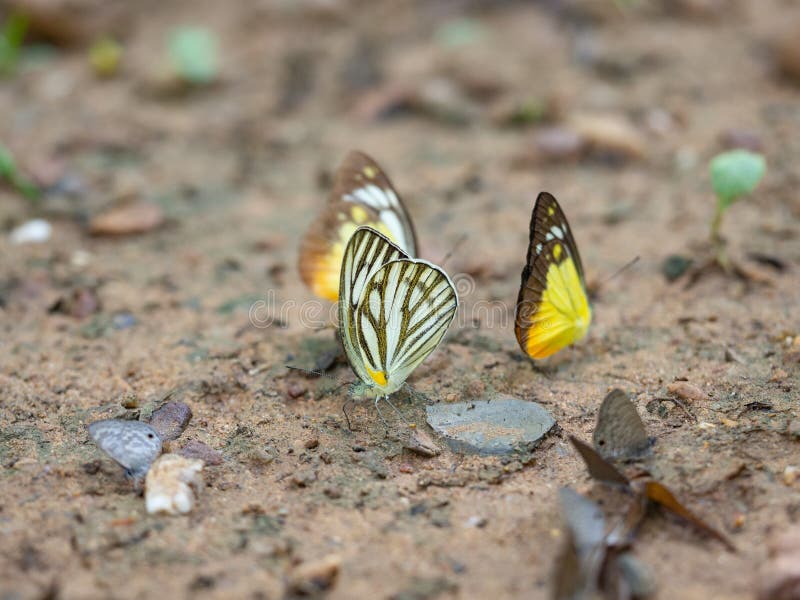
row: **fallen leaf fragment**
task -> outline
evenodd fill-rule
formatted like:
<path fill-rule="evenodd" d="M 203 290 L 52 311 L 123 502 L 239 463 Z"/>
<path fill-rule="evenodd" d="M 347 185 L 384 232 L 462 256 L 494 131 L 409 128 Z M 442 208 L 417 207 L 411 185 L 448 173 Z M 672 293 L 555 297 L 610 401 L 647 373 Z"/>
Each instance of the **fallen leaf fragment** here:
<path fill-rule="evenodd" d="M 641 491 L 649 500 L 658 504 L 678 516 L 691 523 L 722 543 L 732 552 L 736 553 L 736 548 L 724 535 L 693 513 L 679 502 L 668 488 L 659 482 L 652 480 L 647 480 L 636 486 L 637 487 L 641 486 Z"/>

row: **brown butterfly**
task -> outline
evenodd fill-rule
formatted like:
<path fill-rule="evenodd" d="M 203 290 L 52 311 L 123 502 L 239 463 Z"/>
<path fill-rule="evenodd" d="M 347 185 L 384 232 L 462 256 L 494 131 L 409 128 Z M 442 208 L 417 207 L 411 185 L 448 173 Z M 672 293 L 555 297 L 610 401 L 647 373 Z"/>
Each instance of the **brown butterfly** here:
<path fill-rule="evenodd" d="M 605 459 L 624 460 L 636 458 L 644 454 L 650 449 L 653 440 L 648 437 L 643 423 L 633 403 L 627 394 L 622 389 L 613 389 L 604 399 L 599 410 L 597 422 L 593 436 L 593 444 L 596 451 Z"/>
<path fill-rule="evenodd" d="M 301 278 L 315 295 L 333 301 L 338 299 L 341 267 L 345 249 L 350 238 L 359 227 L 367 226 L 383 234 L 409 257 L 416 258 L 418 250 L 416 235 L 407 210 L 388 177 L 374 159 L 362 152 L 351 151 L 337 171 L 329 200 L 322 212 L 309 228 L 301 242 L 298 266 Z"/>

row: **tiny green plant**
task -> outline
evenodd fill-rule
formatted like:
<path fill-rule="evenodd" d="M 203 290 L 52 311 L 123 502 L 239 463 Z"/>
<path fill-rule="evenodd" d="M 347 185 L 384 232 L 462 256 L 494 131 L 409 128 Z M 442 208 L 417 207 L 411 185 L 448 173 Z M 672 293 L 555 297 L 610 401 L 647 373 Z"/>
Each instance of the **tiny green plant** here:
<path fill-rule="evenodd" d="M 0 75 L 5 76 L 10 76 L 15 72 L 19 58 L 20 52 L 28 27 L 28 16 L 18 13 L 11 13 L 0 28 Z"/>
<path fill-rule="evenodd" d="M 710 174 L 712 186 L 717 198 L 717 203 L 714 217 L 711 223 L 710 237 L 713 244 L 719 249 L 722 244 L 720 233 L 723 216 L 730 206 L 743 197 L 753 192 L 765 174 L 766 168 L 766 159 L 760 154 L 741 149 L 737 149 L 716 155 L 710 162 Z"/>
<path fill-rule="evenodd" d="M 172 32 L 169 39 L 169 58 L 178 77 L 187 83 L 197 85 L 203 85 L 211 83 L 218 77 L 219 64 L 217 40 L 214 34 L 205 28 L 195 27 L 181 27 Z"/>
<path fill-rule="evenodd" d="M 4 146 L 0 143 L 0 180 L 5 180 L 20 193 L 30 200 L 37 200 L 41 192 L 35 184 L 21 173 L 11 152 Z"/>

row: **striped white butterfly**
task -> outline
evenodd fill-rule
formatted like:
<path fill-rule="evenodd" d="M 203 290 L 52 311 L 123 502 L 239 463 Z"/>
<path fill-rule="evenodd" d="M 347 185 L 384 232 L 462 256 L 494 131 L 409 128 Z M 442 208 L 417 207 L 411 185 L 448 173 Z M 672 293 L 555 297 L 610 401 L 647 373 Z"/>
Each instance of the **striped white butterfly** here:
<path fill-rule="evenodd" d="M 341 269 L 338 312 L 340 333 L 349 362 L 362 383 L 356 391 L 375 397 L 375 403 L 399 389 L 411 373 L 439 344 L 455 315 L 458 305 L 457 293 L 451 280 L 441 268 L 421 259 L 413 259 L 382 234 L 368 227 L 359 227 L 346 245 Z"/>
<path fill-rule="evenodd" d="M 369 226 L 383 234 L 410 256 L 417 256 L 416 235 L 407 210 L 389 178 L 375 160 L 363 152 L 351 150 L 336 173 L 333 188 L 327 205 L 305 234 L 300 246 L 298 267 L 302 280 L 317 296 L 333 301 L 337 300 L 343 254 L 348 240 L 359 226 Z"/>

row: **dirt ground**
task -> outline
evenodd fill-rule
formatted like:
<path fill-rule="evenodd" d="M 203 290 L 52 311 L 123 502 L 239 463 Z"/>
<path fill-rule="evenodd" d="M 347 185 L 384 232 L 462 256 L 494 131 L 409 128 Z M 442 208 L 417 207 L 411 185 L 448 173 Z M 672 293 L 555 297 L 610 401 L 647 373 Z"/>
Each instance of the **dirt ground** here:
<path fill-rule="evenodd" d="M 291 583 L 318 560 L 341 561 L 338 576 L 324 594 L 333 599 L 546 598 L 563 533 L 556 492 L 565 484 L 602 501 L 566 434 L 590 440 L 600 400 L 614 386 L 631 393 L 656 444 L 647 467 L 738 546 L 736 555 L 675 519 L 656 514 L 640 531 L 633 551 L 656 573 L 659 599 L 755 598 L 771 538 L 800 519 L 799 483 L 786 475 L 800 465 L 800 441 L 789 432 L 798 415 L 800 263 L 800 88 L 778 72 L 773 47 L 800 16 L 798 2 L 444 1 L 426 2 L 268 1 L 246 3 L 194 2 L 111 3 L 68 18 L 93 16 L 116 34 L 126 53 L 115 77 L 99 79 L 88 65 L 87 47 L 98 31 L 80 32 L 21 64 L 15 76 L 0 83 L 0 137 L 25 172 L 51 190 L 36 203 L 3 185 L 0 192 L 0 494 L 0 598 L 285 597 L 296 593 Z M 285 369 L 287 364 L 310 368 L 337 344 L 330 330 L 310 327 L 328 311 L 303 287 L 295 270 L 299 238 L 323 204 L 336 166 L 353 147 L 369 152 L 385 167 L 409 207 L 426 257 L 437 261 L 457 246 L 445 267 L 459 284 L 462 306 L 443 344 L 410 379 L 434 403 L 509 394 L 546 405 L 560 426 L 527 460 L 443 453 L 430 459 L 403 450 L 396 431 L 386 431 L 369 403 L 352 411 L 353 431 L 341 416 L 347 388 Z M 540 189 L 555 193 L 570 218 L 590 281 L 601 282 L 638 254 L 640 262 L 600 286 L 589 335 L 578 345 L 534 366 L 518 349 L 511 318 L 526 250 L 530 210 Z M 151 517 L 118 468 L 87 438 L 87 423 L 124 414 L 123 403 L 146 410 L 169 392 L 191 406 L 195 417 L 174 448 L 196 439 L 222 452 L 223 463 L 205 468 L 206 488 L 188 517 Z M 706 167 L 725 139 L 761 148 L 769 169 L 756 194 L 732 207 L 722 228 L 732 256 L 748 266 L 750 280 L 709 271 L 688 287 L 686 277 L 668 282 L 661 265 L 671 253 L 703 260 L 714 203 Z M 203 25 L 216 32 L 222 62 L 217 83 L 179 90 L 162 77 L 166 38 L 179 25 Z M 108 208 L 130 200 L 150 202 L 163 212 L 165 224 L 137 235 L 91 236 L 91 218 Z M 564 137 L 587 114 L 602 122 L 580 129 L 592 148 L 562 152 L 540 141 L 544 130 Z M 13 245 L 6 232 L 36 216 L 52 222 L 52 237 L 43 244 Z M 425 426 L 423 401 L 400 392 L 394 400 L 405 418 Z M 666 386 L 684 378 L 707 397 L 677 403 Z M 780 259 L 783 269 L 744 259 L 753 252 Z M 337 381 L 353 380 L 348 365 L 340 363 L 329 371 Z"/>

